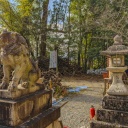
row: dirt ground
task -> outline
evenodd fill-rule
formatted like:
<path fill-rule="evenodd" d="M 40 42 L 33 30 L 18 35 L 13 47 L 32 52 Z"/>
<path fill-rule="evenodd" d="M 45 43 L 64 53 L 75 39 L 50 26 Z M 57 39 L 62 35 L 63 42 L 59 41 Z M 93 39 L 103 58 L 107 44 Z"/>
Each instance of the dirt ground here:
<path fill-rule="evenodd" d="M 101 107 L 101 103 L 103 95 L 104 83 L 102 76 L 95 76 L 91 75 L 93 76 L 89 76 L 73 77 L 64 77 L 62 80 L 62 84 L 63 86 L 72 87 L 80 86 L 84 85 L 87 86 L 87 89 L 79 92 L 77 93 L 72 93 L 68 94 L 68 95 L 65 100 L 68 100 L 68 103 L 61 108 L 61 119 L 63 123 L 63 125 L 68 127 L 69 128 L 89 128 L 90 118 L 89 114 L 90 106 L 92 105 L 94 106 L 96 110 L 100 107 Z"/>

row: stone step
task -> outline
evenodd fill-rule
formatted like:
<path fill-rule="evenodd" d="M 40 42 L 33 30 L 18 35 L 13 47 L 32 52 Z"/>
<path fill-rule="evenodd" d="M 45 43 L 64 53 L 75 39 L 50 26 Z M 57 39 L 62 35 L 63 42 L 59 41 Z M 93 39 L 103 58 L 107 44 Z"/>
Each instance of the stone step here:
<path fill-rule="evenodd" d="M 107 122 L 93 120 L 90 124 L 90 128 L 128 128 L 128 126 L 116 124 L 114 123 L 105 123 Z"/>
<path fill-rule="evenodd" d="M 102 101 L 102 106 L 104 109 L 108 109 L 117 110 L 124 111 L 128 112 L 128 96 L 115 96 L 105 95 Z"/>
<path fill-rule="evenodd" d="M 115 123 L 119 124 L 128 125 L 128 112 L 114 110 L 102 109 L 98 109 L 97 112 L 97 119 L 98 121 L 102 121 L 111 123 Z"/>
<path fill-rule="evenodd" d="M 53 108 L 48 108 L 50 109 L 46 110 L 34 117 L 22 124 L 17 126 L 6 126 L 0 125 L 0 128 L 45 128 L 51 124 L 55 122 L 53 121 L 56 121 L 60 116 L 60 107 L 51 107 Z"/>

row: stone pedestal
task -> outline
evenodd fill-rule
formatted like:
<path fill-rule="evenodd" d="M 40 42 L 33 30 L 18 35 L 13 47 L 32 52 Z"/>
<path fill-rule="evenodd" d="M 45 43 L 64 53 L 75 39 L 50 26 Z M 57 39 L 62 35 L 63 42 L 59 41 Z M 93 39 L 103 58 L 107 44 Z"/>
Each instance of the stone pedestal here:
<path fill-rule="evenodd" d="M 111 95 L 124 96 L 128 96 L 128 87 L 124 84 L 122 80 L 122 76 L 124 72 L 127 68 L 128 67 L 107 67 L 107 71 L 108 70 L 114 74 L 112 75 L 113 77 L 112 83 L 108 90 L 107 89 L 107 94 Z"/>
<path fill-rule="evenodd" d="M 93 128 L 128 128 L 128 96 L 111 96 L 107 95 L 103 98 L 102 103 L 102 108 L 97 110 L 96 116 L 97 118 L 97 120 L 93 120 L 90 124 L 90 127 Z"/>
<path fill-rule="evenodd" d="M 16 92 L 9 92 L 4 90 L 3 92 L 1 89 L 0 94 L 0 128 L 44 128 L 48 127 L 52 124 L 56 124 L 55 123 L 60 116 L 60 109 L 61 108 L 57 107 L 58 108 L 52 107 L 52 91 L 48 90 L 39 90 L 30 94 L 22 95 L 17 97 Z M 60 128 L 62 127 L 57 127 Z M 22 94 L 21 92 L 20 94 Z M 52 126 L 51 128 L 53 128 Z"/>

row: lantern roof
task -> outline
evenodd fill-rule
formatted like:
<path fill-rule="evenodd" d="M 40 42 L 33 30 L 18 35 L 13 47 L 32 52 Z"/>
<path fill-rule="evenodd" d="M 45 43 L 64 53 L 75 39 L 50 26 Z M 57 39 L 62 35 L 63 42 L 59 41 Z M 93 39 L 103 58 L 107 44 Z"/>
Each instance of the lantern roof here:
<path fill-rule="evenodd" d="M 101 55 L 109 56 L 114 55 L 124 55 L 128 54 L 128 47 L 124 45 L 123 44 L 122 37 L 118 35 L 117 34 L 114 38 L 114 42 L 112 46 L 108 47 L 108 49 L 104 51 L 99 52 L 101 53 Z"/>

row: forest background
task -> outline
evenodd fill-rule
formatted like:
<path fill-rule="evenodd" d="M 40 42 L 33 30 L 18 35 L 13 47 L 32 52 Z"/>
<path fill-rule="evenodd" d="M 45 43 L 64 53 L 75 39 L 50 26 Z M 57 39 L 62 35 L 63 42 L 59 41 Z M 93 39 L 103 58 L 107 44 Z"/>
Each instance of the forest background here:
<path fill-rule="evenodd" d="M 113 43 L 113 37 L 117 34 L 122 35 L 125 44 L 127 45 L 128 37 L 128 0 L 0 0 L 0 32 L 4 27 L 11 31 L 15 31 L 19 33 L 24 36 L 30 49 L 30 53 L 33 59 L 36 60 L 38 59 L 41 60 L 44 58 L 49 58 L 50 51 L 57 50 L 58 52 L 58 58 L 65 59 L 67 63 L 71 65 L 74 64 L 83 69 L 81 70 L 86 73 L 88 69 L 92 69 L 105 68 L 106 66 L 106 58 L 100 55 L 100 51 L 105 50 Z M 126 65 L 128 62 L 126 56 Z"/>

